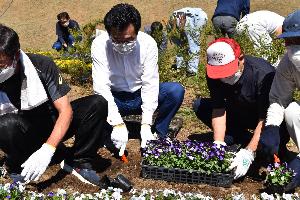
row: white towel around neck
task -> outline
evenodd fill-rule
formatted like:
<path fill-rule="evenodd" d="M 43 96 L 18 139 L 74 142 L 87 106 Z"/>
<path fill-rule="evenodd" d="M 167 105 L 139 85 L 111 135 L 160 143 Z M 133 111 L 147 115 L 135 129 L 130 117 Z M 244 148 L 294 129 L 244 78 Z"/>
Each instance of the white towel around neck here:
<path fill-rule="evenodd" d="M 27 55 L 21 50 L 20 51 L 20 59 L 21 67 L 23 67 L 25 76 L 21 87 L 21 94 L 20 98 L 21 102 L 21 110 L 30 110 L 42 104 L 48 100 L 47 94 L 36 70 L 36 69 Z M 8 98 L 6 93 L 2 91 L 0 91 L 0 115 L 2 115 L 8 113 L 16 113 L 16 109 L 13 105 Z"/>

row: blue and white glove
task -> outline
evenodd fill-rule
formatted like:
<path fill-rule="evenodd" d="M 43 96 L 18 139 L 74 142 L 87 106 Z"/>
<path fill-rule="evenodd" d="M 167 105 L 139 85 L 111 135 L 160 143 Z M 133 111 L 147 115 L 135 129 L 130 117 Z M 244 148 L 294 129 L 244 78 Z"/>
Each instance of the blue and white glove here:
<path fill-rule="evenodd" d="M 116 148 L 119 149 L 119 156 L 122 156 L 124 153 L 126 146 L 126 145 L 128 141 L 128 132 L 127 128 L 125 124 L 121 124 L 113 127 L 113 130 L 111 134 L 111 139 Z"/>
<path fill-rule="evenodd" d="M 52 158 L 56 148 L 46 143 L 44 143 L 41 148 L 32 154 L 21 166 L 23 169 L 21 173 L 21 176 L 23 176 L 25 181 L 33 181 L 31 180 L 37 181 L 40 177 L 45 171 L 49 164 Z"/>
<path fill-rule="evenodd" d="M 236 156 L 231 164 L 229 168 L 231 170 L 235 168 L 235 175 L 234 179 L 240 178 L 240 177 L 244 176 L 247 172 L 254 159 L 254 154 L 251 150 L 245 149 L 241 149 L 236 155 Z"/>

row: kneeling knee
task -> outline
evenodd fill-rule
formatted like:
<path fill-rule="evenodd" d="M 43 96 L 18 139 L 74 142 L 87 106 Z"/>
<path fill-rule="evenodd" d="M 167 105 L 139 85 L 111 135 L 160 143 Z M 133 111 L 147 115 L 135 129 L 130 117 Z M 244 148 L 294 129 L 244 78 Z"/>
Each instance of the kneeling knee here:
<path fill-rule="evenodd" d="M 173 85 L 174 86 L 170 89 L 169 94 L 170 95 L 175 99 L 177 99 L 177 101 L 182 101 L 184 97 L 185 90 L 183 86 L 179 83 L 174 82 Z"/>
<path fill-rule="evenodd" d="M 17 114 L 10 113 L 8 114 L 7 114 L 0 116 L 0 129 L 2 130 L 6 130 L 8 132 L 14 132 L 14 130 L 20 130 L 25 133 L 28 128 L 28 124 L 21 116 Z"/>
<path fill-rule="evenodd" d="M 96 112 L 105 113 L 109 112 L 108 111 L 108 103 L 107 101 L 103 96 L 99 95 L 93 95 L 91 101 L 90 99 L 90 104 Z"/>

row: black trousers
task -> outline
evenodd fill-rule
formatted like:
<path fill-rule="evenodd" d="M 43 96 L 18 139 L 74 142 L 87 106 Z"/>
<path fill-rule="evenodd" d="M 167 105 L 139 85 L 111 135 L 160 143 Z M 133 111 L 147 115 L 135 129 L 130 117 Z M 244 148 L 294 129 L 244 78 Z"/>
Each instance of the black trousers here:
<path fill-rule="evenodd" d="M 18 172 L 21 170 L 20 165 L 34 152 L 40 148 L 42 144 L 46 142 L 51 133 L 55 123 L 52 117 L 53 116 L 47 109 L 43 109 L 42 105 L 30 111 L 26 111 L 19 114 L 7 114 L 0 116 L 0 147 L 7 155 L 7 164 L 10 170 Z M 75 135 L 75 141 L 72 150 L 72 156 L 65 159 L 76 167 L 81 167 L 90 168 L 91 164 L 90 163 L 97 154 L 97 152 L 102 135 L 107 116 L 108 109 L 107 102 L 102 96 L 96 95 L 92 95 L 72 101 L 71 104 L 73 111 L 73 119 L 69 128 L 63 140 L 64 141 Z"/>

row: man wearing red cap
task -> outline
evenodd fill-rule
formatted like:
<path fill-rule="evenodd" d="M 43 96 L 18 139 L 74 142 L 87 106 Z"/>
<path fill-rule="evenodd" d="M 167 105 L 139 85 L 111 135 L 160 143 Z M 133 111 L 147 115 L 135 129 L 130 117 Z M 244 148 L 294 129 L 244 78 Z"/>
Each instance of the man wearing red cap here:
<path fill-rule="evenodd" d="M 237 154 L 231 165 L 231 169 L 235 168 L 235 179 L 245 175 L 254 159 L 264 121 L 269 103 L 268 95 L 275 72 L 274 67 L 264 59 L 245 55 L 241 51 L 239 44 L 232 39 L 224 38 L 219 38 L 210 44 L 207 50 L 207 64 L 206 68 L 207 74 L 207 82 L 211 98 L 201 98 L 196 100 L 194 104 L 194 109 L 198 118 L 213 130 L 214 143 L 221 145 L 241 144 L 242 147 Z M 248 128 L 254 130 L 253 135 L 248 132 Z"/>

